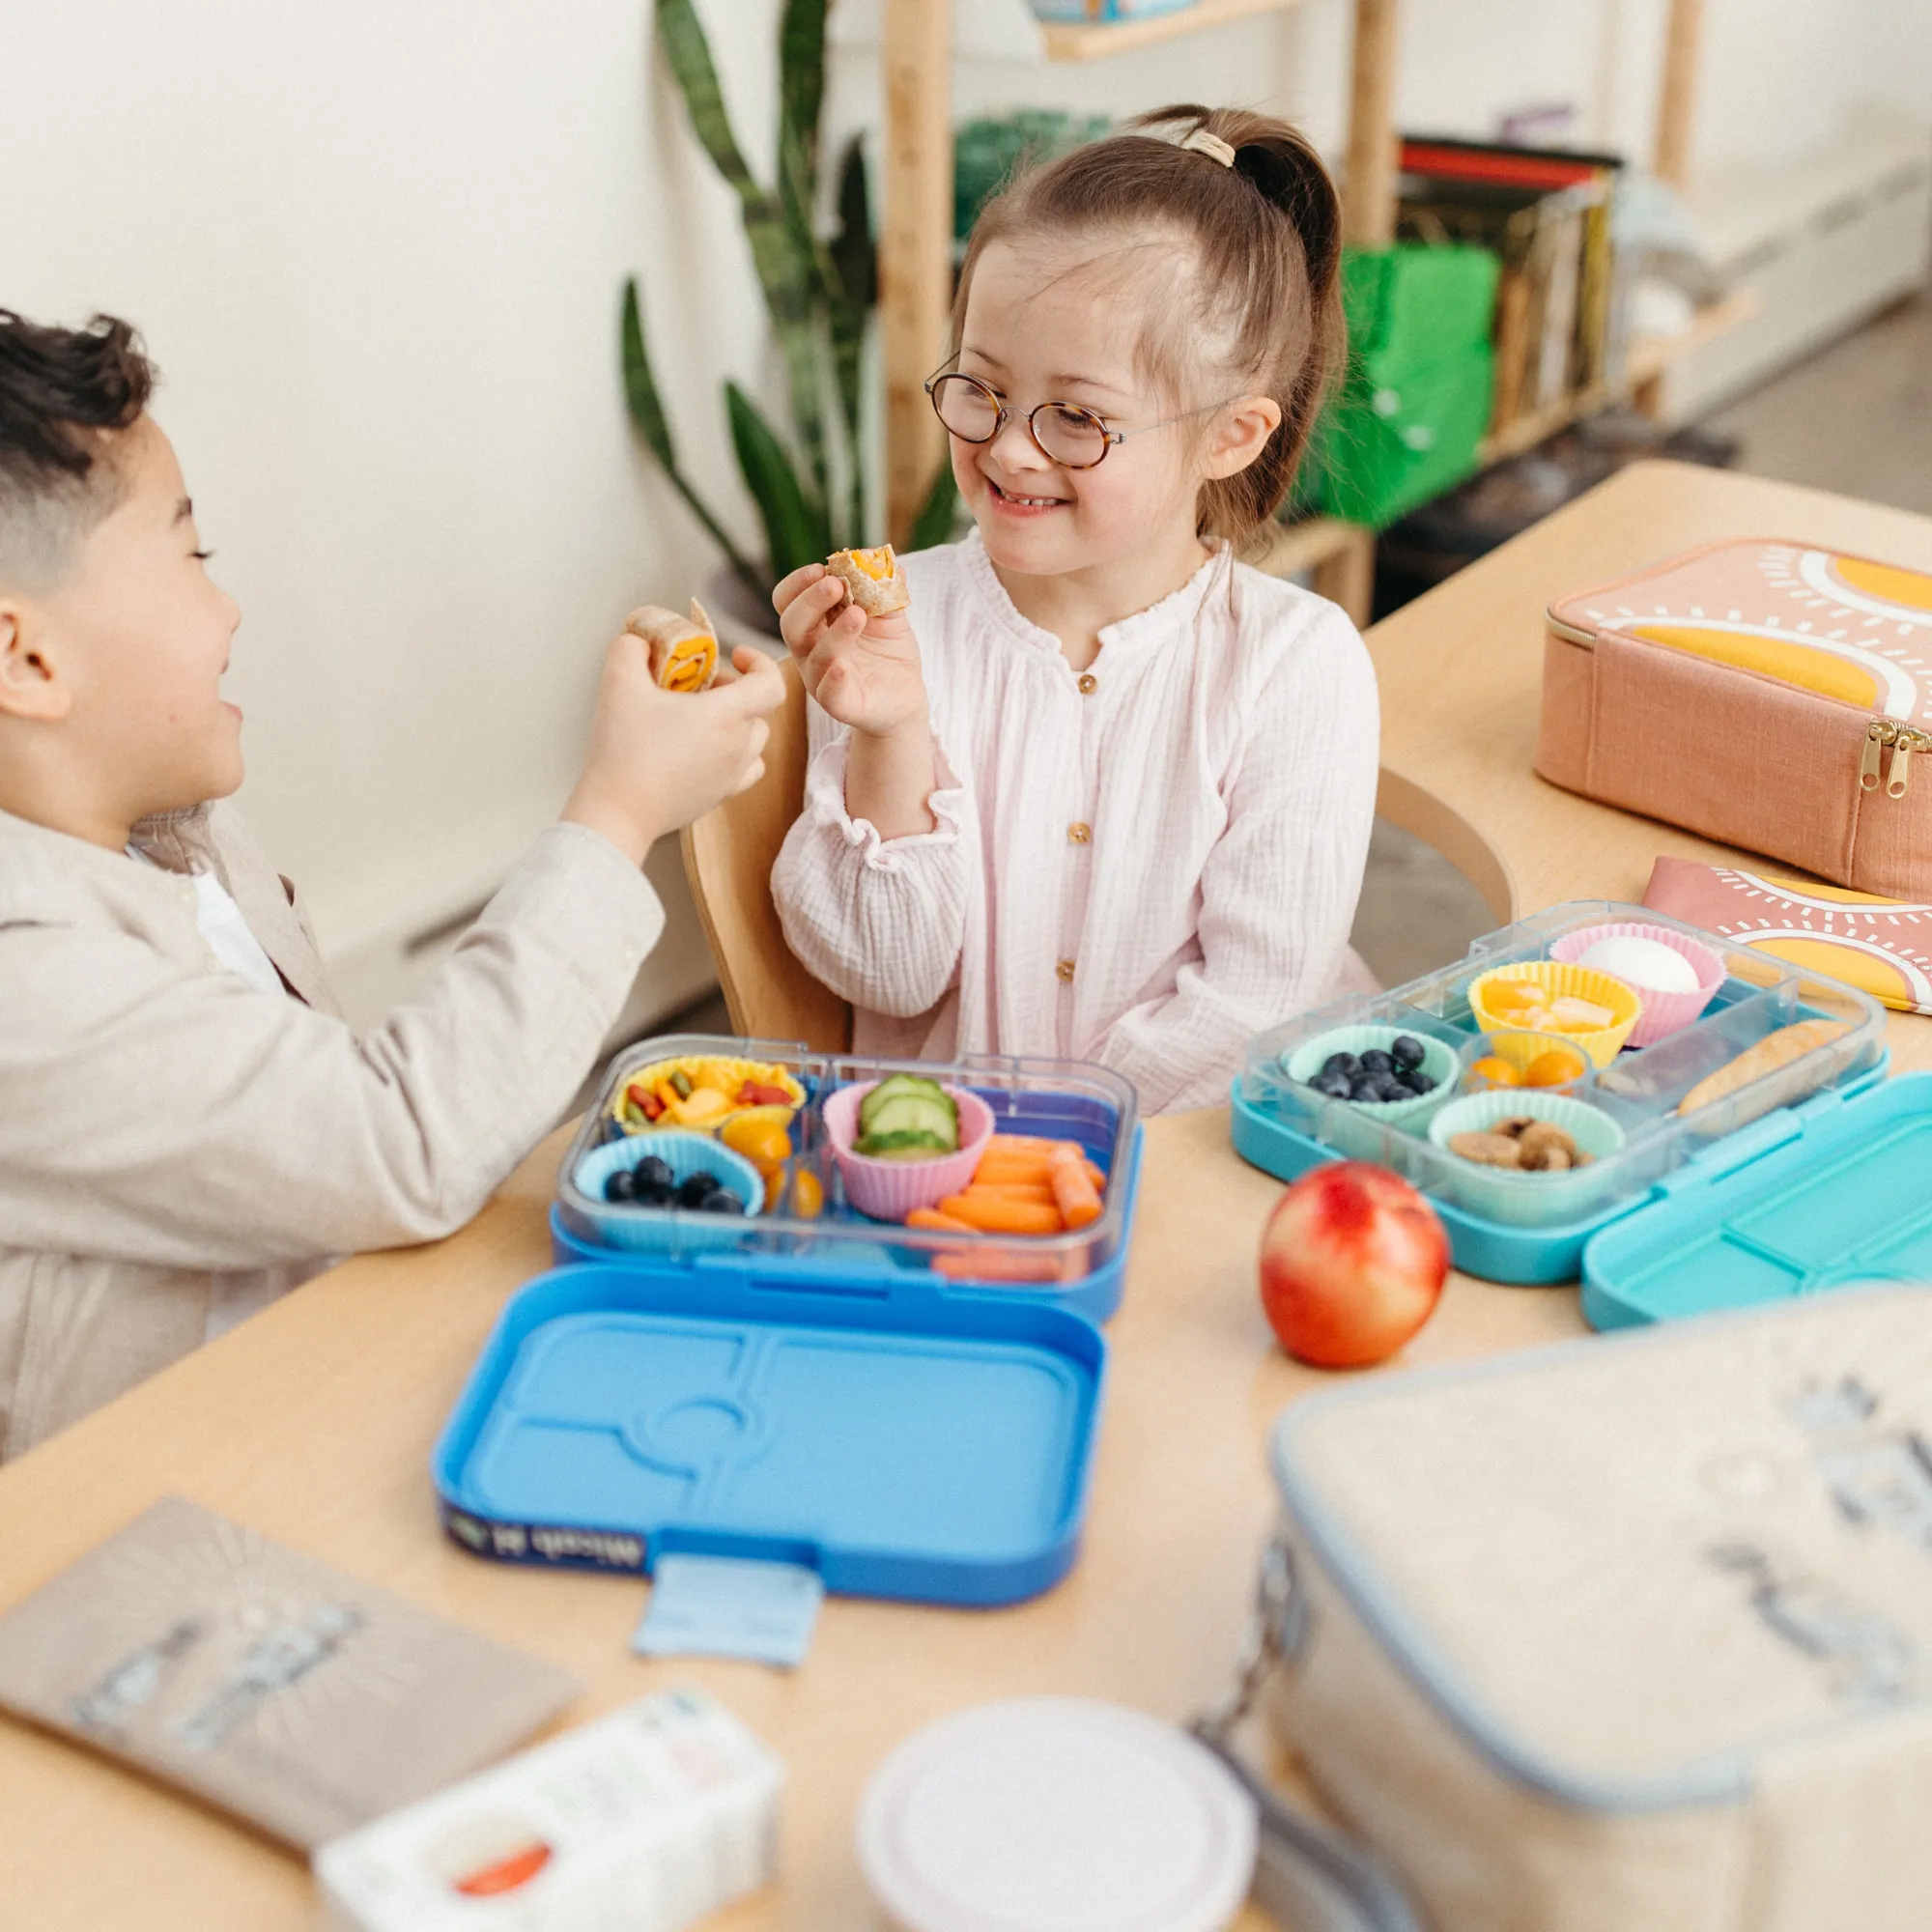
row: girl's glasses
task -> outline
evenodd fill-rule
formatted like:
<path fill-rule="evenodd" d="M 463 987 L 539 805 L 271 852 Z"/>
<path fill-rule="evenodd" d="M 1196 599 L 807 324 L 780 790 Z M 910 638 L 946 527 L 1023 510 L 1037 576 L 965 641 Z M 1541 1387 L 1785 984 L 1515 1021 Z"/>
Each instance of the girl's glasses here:
<path fill-rule="evenodd" d="M 1114 446 L 1132 435 L 1162 427 L 1223 406 L 1218 403 L 1131 430 L 1111 429 L 1102 417 L 1083 406 L 1047 401 L 1020 416 L 1039 453 L 1060 467 L 1075 469 L 1096 467 Z M 923 385 L 944 429 L 963 441 L 978 445 L 993 441 L 1016 413 L 984 381 L 961 372 L 948 372 L 927 379 Z"/>

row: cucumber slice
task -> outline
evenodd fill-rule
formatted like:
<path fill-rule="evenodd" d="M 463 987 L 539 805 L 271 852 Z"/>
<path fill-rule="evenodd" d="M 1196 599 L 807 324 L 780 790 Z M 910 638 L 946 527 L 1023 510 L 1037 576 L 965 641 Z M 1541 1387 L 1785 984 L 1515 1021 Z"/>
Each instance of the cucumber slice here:
<path fill-rule="evenodd" d="M 916 1160 L 946 1156 L 956 1151 L 956 1144 L 928 1132 L 915 1129 L 881 1133 L 865 1137 L 856 1144 L 856 1151 L 870 1158 Z"/>
<path fill-rule="evenodd" d="M 865 1124 L 865 1135 L 868 1138 L 902 1132 L 921 1132 L 931 1135 L 950 1148 L 957 1146 L 957 1114 L 950 1103 L 942 1105 L 923 1094 L 902 1094 L 875 1111 L 869 1122 Z"/>
<path fill-rule="evenodd" d="M 951 1109 L 952 1105 L 938 1083 L 926 1077 L 901 1073 L 889 1076 L 867 1093 L 860 1106 L 860 1125 L 862 1132 L 870 1132 L 877 1112 L 896 1100 L 911 1096 L 923 1097 Z"/>

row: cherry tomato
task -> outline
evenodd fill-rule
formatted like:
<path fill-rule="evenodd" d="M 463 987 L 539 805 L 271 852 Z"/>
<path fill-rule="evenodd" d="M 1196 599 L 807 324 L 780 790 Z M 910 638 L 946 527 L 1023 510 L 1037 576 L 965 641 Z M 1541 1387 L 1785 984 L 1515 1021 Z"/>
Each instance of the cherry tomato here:
<path fill-rule="evenodd" d="M 764 1173 L 767 1179 L 791 1157 L 792 1146 L 788 1133 L 781 1123 L 766 1118 L 741 1117 L 727 1121 L 720 1131 L 720 1138 L 725 1146 L 744 1156 Z"/>
<path fill-rule="evenodd" d="M 1548 1088 L 1563 1086 L 1581 1078 L 1585 1069 L 1581 1056 L 1555 1048 L 1540 1054 L 1531 1060 L 1522 1072 L 1522 1084 L 1532 1088 Z"/>

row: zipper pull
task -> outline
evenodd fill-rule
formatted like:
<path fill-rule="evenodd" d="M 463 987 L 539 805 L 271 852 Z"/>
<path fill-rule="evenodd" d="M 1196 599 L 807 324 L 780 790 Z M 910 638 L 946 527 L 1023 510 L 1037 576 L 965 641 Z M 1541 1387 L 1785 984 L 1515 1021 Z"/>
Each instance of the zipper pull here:
<path fill-rule="evenodd" d="M 1868 726 L 1860 774 L 1860 787 L 1866 792 L 1874 791 L 1879 787 L 1883 746 L 1888 743 L 1894 730 L 1885 720 L 1874 719 Z"/>
<path fill-rule="evenodd" d="M 1910 772 L 1910 761 L 1913 752 L 1924 742 L 1919 733 L 1902 728 L 1898 731 L 1890 761 L 1886 789 L 1889 798 L 1896 800 L 1905 796 L 1908 787 Z"/>

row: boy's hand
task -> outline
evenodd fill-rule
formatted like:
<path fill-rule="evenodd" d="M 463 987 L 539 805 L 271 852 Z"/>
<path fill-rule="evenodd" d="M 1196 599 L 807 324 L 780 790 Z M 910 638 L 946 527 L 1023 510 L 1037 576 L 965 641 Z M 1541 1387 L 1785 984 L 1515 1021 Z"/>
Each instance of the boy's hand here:
<path fill-rule="evenodd" d="M 561 817 L 595 829 L 639 865 L 657 838 L 689 823 L 756 782 L 764 771 L 762 753 L 770 732 L 764 718 L 783 700 L 783 684 L 776 666 L 760 651 L 742 646 L 731 655 L 737 677 L 701 694 L 675 694 L 661 690 L 651 675 L 647 644 L 626 632 L 608 650 L 585 765 Z"/>
<path fill-rule="evenodd" d="M 845 586 L 821 564 L 810 564 L 791 573 L 775 587 L 772 600 L 781 619 L 781 631 L 799 668 L 806 689 L 831 718 L 867 737 L 890 737 L 908 725 L 924 724 L 926 701 L 918 645 L 905 611 L 874 618 L 845 602 Z"/>

